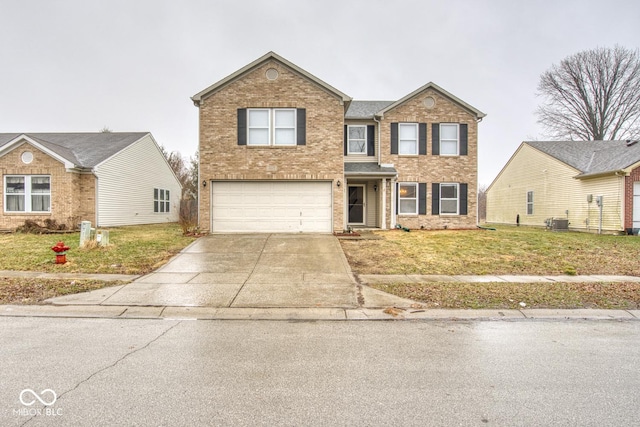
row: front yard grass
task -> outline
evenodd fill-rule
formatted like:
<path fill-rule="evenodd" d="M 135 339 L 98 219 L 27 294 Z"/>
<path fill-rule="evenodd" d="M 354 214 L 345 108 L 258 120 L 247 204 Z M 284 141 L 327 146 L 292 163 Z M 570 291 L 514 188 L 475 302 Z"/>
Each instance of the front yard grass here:
<path fill-rule="evenodd" d="M 181 228 L 176 224 L 159 224 L 109 228 L 109 246 L 83 249 L 79 248 L 79 232 L 60 234 L 30 234 L 16 233 L 0 235 L 0 245 L 4 248 L 0 261 L 0 270 L 33 271 L 56 273 L 94 273 L 143 275 L 157 269 L 190 243 L 194 241 L 194 237 L 183 236 Z M 115 286 L 124 282 L 92 280 L 11 278 L 4 277 L 0 275 L 0 304 L 38 304 L 49 298 L 74 293 L 89 291 L 109 286 Z M 68 262 L 64 264 L 55 264 L 55 254 L 50 248 L 61 240 L 70 248 L 66 256 Z"/>
<path fill-rule="evenodd" d="M 621 275 L 640 276 L 640 238 L 631 236 L 598 235 L 573 232 L 553 232 L 535 228 L 499 226 L 496 231 L 482 230 L 401 231 L 397 230 L 375 232 L 378 240 L 340 240 L 353 272 L 358 274 L 479 275 Z M 419 301 L 428 308 L 503 308 L 522 308 L 521 302 L 528 308 L 583 308 L 638 309 L 640 305 L 640 283 L 474 283 L 428 282 L 424 283 L 407 283 L 377 284 L 371 286 L 386 292 Z"/>
<path fill-rule="evenodd" d="M 181 228 L 176 224 L 156 224 L 109 228 L 109 246 L 86 249 L 79 248 L 79 232 L 67 234 L 30 234 L 16 233 L 0 235 L 0 247 L 4 248 L 0 261 L 0 270 L 89 273 L 130 274 L 146 274 L 156 269 L 193 241 L 193 237 L 183 236 Z M 67 264 L 55 264 L 55 254 L 50 248 L 61 240 L 71 249 L 66 254 Z"/>

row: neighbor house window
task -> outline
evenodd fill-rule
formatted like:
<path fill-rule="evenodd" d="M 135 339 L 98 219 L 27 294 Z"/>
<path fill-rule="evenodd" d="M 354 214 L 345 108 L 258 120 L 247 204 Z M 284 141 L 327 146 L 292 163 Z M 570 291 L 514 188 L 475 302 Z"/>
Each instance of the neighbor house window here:
<path fill-rule="evenodd" d="M 533 215 L 533 210 L 534 192 L 532 191 L 528 191 L 527 194 L 527 215 Z"/>
<path fill-rule="evenodd" d="M 296 146 L 296 109 L 248 109 L 247 126 L 247 130 L 248 136 L 246 145 L 265 146 L 271 145 L 286 146 Z"/>
<path fill-rule="evenodd" d="M 400 183 L 398 187 L 398 193 L 399 191 L 398 200 L 399 204 L 398 211 L 399 214 L 411 214 L 415 215 L 418 214 L 418 194 L 417 183 Z"/>
<path fill-rule="evenodd" d="M 169 190 L 154 188 L 154 213 L 166 213 L 170 212 L 170 192 Z"/>
<path fill-rule="evenodd" d="M 50 212 L 51 206 L 51 189 L 49 176 L 23 175 L 21 176 L 5 176 L 4 188 L 5 198 L 5 212 Z"/>
<path fill-rule="evenodd" d="M 400 123 L 398 127 L 398 134 L 399 150 L 398 154 L 403 155 L 418 155 L 418 123 Z"/>
<path fill-rule="evenodd" d="M 459 185 L 456 183 L 446 184 L 448 183 L 440 184 L 440 214 L 453 214 L 457 215 L 459 212 Z"/>
<path fill-rule="evenodd" d="M 348 130 L 348 154 L 366 154 L 367 148 L 366 130 L 367 130 L 366 126 L 360 126 L 362 125 L 355 126 L 349 125 L 351 126 L 347 126 Z"/>
<path fill-rule="evenodd" d="M 458 124 L 440 124 L 440 155 L 459 155 L 459 128 Z"/>

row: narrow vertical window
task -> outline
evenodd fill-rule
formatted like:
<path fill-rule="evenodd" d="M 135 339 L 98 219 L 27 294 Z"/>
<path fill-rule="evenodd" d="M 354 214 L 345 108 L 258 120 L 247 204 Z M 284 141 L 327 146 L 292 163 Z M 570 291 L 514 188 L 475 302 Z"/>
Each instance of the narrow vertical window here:
<path fill-rule="evenodd" d="M 528 191 L 527 194 L 527 215 L 533 215 L 534 191 Z"/>

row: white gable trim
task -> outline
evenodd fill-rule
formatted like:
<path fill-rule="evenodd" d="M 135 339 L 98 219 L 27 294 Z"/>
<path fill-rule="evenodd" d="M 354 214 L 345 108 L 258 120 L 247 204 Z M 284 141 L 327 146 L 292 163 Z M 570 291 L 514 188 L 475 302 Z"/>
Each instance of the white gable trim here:
<path fill-rule="evenodd" d="M 0 148 L 0 157 L 1 157 L 12 151 L 20 146 L 23 142 L 27 142 L 28 144 L 32 145 L 39 150 L 63 164 L 67 170 L 76 168 L 77 167 L 74 163 L 54 152 L 49 149 L 38 142 L 34 140 L 25 134 L 21 134 Z"/>

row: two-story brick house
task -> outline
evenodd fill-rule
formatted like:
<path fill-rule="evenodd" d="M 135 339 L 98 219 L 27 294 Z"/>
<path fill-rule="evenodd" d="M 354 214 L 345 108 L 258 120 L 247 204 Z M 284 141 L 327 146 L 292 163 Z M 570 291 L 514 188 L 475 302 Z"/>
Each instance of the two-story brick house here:
<path fill-rule="evenodd" d="M 199 223 L 202 230 L 216 232 L 339 232 L 351 227 L 392 228 L 399 224 L 406 227 L 431 229 L 476 227 L 477 159 L 477 124 L 486 115 L 431 82 L 397 101 L 357 101 L 278 55 L 271 52 L 191 97 L 199 110 L 200 130 L 199 153 L 200 194 Z"/>

